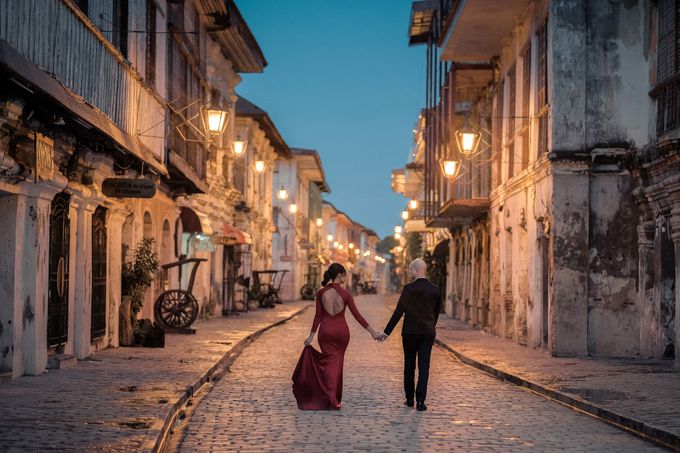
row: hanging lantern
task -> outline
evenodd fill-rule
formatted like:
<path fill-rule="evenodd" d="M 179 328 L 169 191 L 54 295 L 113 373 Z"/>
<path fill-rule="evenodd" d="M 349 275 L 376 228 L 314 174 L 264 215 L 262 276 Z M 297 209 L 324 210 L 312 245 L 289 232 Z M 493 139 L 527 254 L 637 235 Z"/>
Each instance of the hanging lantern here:
<path fill-rule="evenodd" d="M 352 249 L 356 246 L 352 243 L 349 243 L 348 245 L 349 249 Z"/>
<path fill-rule="evenodd" d="M 234 155 L 238 156 L 242 156 L 245 152 L 247 148 L 247 141 L 238 137 L 236 139 L 232 141 L 232 151 Z"/>
<path fill-rule="evenodd" d="M 460 161 L 451 159 L 441 159 L 440 162 L 441 169 L 444 176 L 450 179 L 454 179 L 457 175 L 460 169 Z"/>
<path fill-rule="evenodd" d="M 211 103 L 201 107 L 201 118 L 205 132 L 211 136 L 221 135 L 224 131 L 228 122 L 229 115 L 229 111 L 225 109 L 219 104 Z"/>
<path fill-rule="evenodd" d="M 397 233 L 401 233 L 402 231 L 402 226 L 395 226 L 394 228 L 394 232 Z"/>
<path fill-rule="evenodd" d="M 277 192 L 277 198 L 280 200 L 286 200 L 288 197 L 288 191 L 282 186 Z"/>
<path fill-rule="evenodd" d="M 395 233 L 394 236 L 394 238 L 398 240 L 399 239 L 401 238 L 401 233 Z"/>
<path fill-rule="evenodd" d="M 297 204 L 294 203 L 289 206 L 289 212 L 292 214 L 294 214 L 298 212 L 298 208 Z"/>
<path fill-rule="evenodd" d="M 475 153 L 481 140 L 481 134 L 471 126 L 469 116 L 465 119 L 465 123 L 462 128 L 456 131 L 455 136 L 459 151 L 465 156 L 470 156 Z"/>
<path fill-rule="evenodd" d="M 403 210 L 401 214 L 401 218 L 404 220 L 408 220 L 409 216 L 409 212 L 407 210 Z"/>
<path fill-rule="evenodd" d="M 323 224 L 323 220 L 322 218 L 318 218 L 317 217 L 316 222 L 317 227 L 321 227 Z"/>
<path fill-rule="evenodd" d="M 416 210 L 418 207 L 418 201 L 414 199 L 413 199 L 409 201 L 409 209 L 414 210 Z"/>
<path fill-rule="evenodd" d="M 263 173 L 266 167 L 266 165 L 265 161 L 261 160 L 256 160 L 254 164 L 255 171 L 258 173 Z"/>

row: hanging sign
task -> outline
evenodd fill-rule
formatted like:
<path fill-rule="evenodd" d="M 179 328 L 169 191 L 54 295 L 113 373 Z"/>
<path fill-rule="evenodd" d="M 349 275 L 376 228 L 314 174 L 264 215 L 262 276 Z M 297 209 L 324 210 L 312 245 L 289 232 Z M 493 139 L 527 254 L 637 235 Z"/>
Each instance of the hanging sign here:
<path fill-rule="evenodd" d="M 152 198 L 156 192 L 156 184 L 151 180 L 144 178 L 130 179 L 132 178 L 107 178 L 102 183 L 102 191 L 107 196 L 115 198 Z"/>

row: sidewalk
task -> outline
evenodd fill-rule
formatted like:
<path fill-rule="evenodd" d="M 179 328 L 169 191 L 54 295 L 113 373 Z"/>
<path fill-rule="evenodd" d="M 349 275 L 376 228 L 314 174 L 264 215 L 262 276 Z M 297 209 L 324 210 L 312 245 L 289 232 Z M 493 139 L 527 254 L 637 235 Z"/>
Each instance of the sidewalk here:
<path fill-rule="evenodd" d="M 632 431 L 680 451 L 680 369 L 673 368 L 673 361 L 657 360 L 575 358 L 559 358 L 550 356 L 547 352 L 528 348 L 475 329 L 460 321 L 444 317 L 439 320 L 437 331 L 439 344 L 464 362 L 509 381 L 618 425 L 624 429 Z"/>
<path fill-rule="evenodd" d="M 254 336 L 278 323 L 284 322 L 308 307 L 309 302 L 295 302 L 278 305 L 273 310 L 261 309 L 238 315 L 196 322 L 193 326 L 198 332 L 194 335 L 167 335 L 165 349 L 121 348 L 104 350 L 68 369 L 51 371 L 39 376 L 26 376 L 0 385 L 0 400 L 2 404 L 2 418 L 0 422 L 0 451 L 153 451 L 161 443 L 179 408 L 213 373 L 219 366 L 239 352 Z M 233 414 L 223 414 L 227 418 Z"/>

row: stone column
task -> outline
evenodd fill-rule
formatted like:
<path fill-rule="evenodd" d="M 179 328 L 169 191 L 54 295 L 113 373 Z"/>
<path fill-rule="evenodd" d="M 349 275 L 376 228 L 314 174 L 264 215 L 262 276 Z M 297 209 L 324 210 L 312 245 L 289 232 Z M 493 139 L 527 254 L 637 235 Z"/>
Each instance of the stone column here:
<path fill-rule="evenodd" d="M 0 198 L 0 208 L 3 215 L 0 223 L 3 251 L 0 261 L 0 309 L 2 360 L 3 368 L 11 368 L 13 378 L 23 375 L 36 375 L 44 372 L 47 362 L 47 314 L 49 266 L 49 226 L 52 197 L 66 185 L 65 178 L 56 177 L 54 181 L 39 184 L 29 183 L 18 184 L 19 193 Z"/>
<path fill-rule="evenodd" d="M 639 223 L 637 227 L 638 239 L 638 298 L 640 318 L 640 354 L 641 358 L 654 357 L 659 357 L 661 353 L 659 324 L 659 301 L 654 298 L 654 250 L 655 224 L 650 212 L 643 188 L 639 187 L 634 190 L 633 195 L 641 211 Z"/>
<path fill-rule="evenodd" d="M 124 223 L 130 212 L 124 209 L 110 208 L 107 214 L 107 275 L 107 342 L 108 346 L 115 347 L 119 347 L 119 309 L 121 301 L 121 278 L 123 258 L 122 253 L 122 228 Z"/>
<path fill-rule="evenodd" d="M 71 218 L 72 229 L 75 229 L 75 254 L 71 256 L 74 263 L 74 272 L 70 275 L 73 286 L 74 303 L 73 332 L 74 355 L 79 359 L 83 359 L 89 356 L 92 351 L 91 343 L 92 279 L 92 216 L 97 205 L 97 201 L 92 199 L 92 192 L 84 187 L 79 190 L 72 190 L 71 206 L 75 212 L 75 216 Z"/>
<path fill-rule="evenodd" d="M 674 244 L 675 252 L 675 346 L 675 366 L 680 368 L 680 175 L 674 175 L 664 180 L 663 183 L 666 188 L 672 203 L 671 218 L 672 239 Z"/>

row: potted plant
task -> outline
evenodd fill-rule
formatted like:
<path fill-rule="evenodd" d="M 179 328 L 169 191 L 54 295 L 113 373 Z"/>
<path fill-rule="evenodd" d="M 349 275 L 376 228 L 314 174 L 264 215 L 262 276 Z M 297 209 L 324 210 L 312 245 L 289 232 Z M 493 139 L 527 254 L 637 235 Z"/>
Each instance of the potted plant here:
<path fill-rule="evenodd" d="M 122 285 L 121 290 L 122 300 L 120 310 L 120 333 L 119 338 L 121 346 L 129 346 L 133 344 L 133 322 L 143 305 L 146 292 L 151 285 L 159 264 L 159 260 L 154 245 L 154 238 L 143 238 L 138 244 L 133 254 L 133 258 L 131 262 L 124 263 L 121 276 Z"/>

